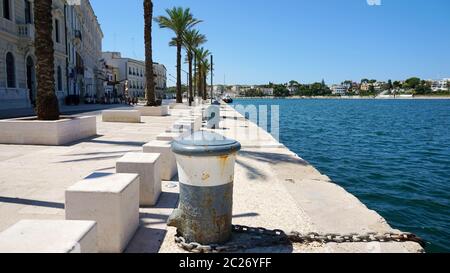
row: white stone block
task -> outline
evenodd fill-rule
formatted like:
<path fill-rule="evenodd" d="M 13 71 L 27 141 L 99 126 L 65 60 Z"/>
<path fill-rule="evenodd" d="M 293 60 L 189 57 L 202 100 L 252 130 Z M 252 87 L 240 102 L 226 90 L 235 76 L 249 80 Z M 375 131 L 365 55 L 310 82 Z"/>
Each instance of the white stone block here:
<path fill-rule="evenodd" d="M 0 253 L 98 253 L 97 240 L 97 224 L 93 221 L 80 221 L 26 220 L 22 220 L 8 229 L 0 233 Z"/>
<path fill-rule="evenodd" d="M 0 121 L 0 143 L 5 144 L 34 145 L 51 145 L 55 146 L 68 144 L 73 142 L 91 137 L 97 135 L 96 116 L 74 117 L 66 117 L 62 116 L 60 120 L 52 121 L 44 121 L 36 120 L 36 118 L 26 118 L 3 120 Z"/>
<path fill-rule="evenodd" d="M 143 153 L 160 153 L 160 174 L 162 180 L 169 181 L 173 179 L 177 174 L 177 165 L 176 161 L 175 156 L 171 149 L 171 141 L 152 141 L 143 146 Z"/>
<path fill-rule="evenodd" d="M 191 120 L 183 119 L 182 120 L 178 120 L 177 122 L 173 124 L 173 128 L 176 130 L 186 130 L 190 132 L 194 132 L 196 128 L 195 127 L 195 122 Z"/>
<path fill-rule="evenodd" d="M 140 179 L 140 206 L 153 206 L 156 204 L 161 193 L 161 179 L 160 170 L 161 166 L 160 161 L 160 153 L 128 153 L 116 162 L 116 173 L 134 173 L 139 175 Z"/>
<path fill-rule="evenodd" d="M 66 192 L 66 202 L 65 211 L 67 220 L 89 220 L 96 221 L 98 226 L 98 243 L 99 251 L 103 253 L 122 253 L 134 235 L 139 225 L 139 176 L 136 174 L 117 174 L 95 173 L 69 188 Z"/>
<path fill-rule="evenodd" d="M 176 139 L 181 137 L 183 135 L 179 133 L 163 133 L 159 135 L 158 135 L 156 139 L 160 141 L 172 141 Z"/>
<path fill-rule="evenodd" d="M 131 123 L 140 123 L 141 121 L 141 115 L 139 110 L 106 110 L 102 112 L 102 118 L 103 122 L 112 122 Z"/>
<path fill-rule="evenodd" d="M 151 107 L 145 106 L 140 108 L 139 110 L 141 114 L 141 116 L 165 116 L 169 115 L 169 107 L 168 105 L 164 105 L 162 106 Z"/>

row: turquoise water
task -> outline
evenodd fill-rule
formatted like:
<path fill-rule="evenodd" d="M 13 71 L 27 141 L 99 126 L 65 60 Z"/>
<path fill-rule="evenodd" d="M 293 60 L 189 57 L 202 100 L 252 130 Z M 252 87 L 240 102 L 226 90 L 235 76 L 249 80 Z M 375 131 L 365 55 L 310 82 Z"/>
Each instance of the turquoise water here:
<path fill-rule="evenodd" d="M 427 252 L 450 252 L 450 100 L 237 100 L 233 104 L 250 105 L 280 105 L 280 141 L 293 151 L 312 164 L 365 203 L 368 207 L 377 211 L 395 228 L 417 234 L 430 242 Z"/>

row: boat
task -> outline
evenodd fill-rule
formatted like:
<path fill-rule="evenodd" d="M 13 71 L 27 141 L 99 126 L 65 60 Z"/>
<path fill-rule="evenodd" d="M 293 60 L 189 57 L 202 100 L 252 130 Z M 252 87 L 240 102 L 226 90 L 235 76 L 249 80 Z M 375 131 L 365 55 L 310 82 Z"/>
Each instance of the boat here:
<path fill-rule="evenodd" d="M 225 95 L 222 99 L 224 102 L 228 104 L 233 103 L 233 98 L 232 100 L 231 96 L 227 95 Z"/>

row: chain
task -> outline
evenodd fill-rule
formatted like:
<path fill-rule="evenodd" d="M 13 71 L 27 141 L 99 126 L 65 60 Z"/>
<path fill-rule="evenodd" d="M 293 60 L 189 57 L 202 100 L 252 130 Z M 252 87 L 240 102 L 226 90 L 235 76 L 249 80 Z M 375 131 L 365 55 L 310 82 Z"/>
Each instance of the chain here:
<path fill-rule="evenodd" d="M 288 234 L 281 230 L 270 230 L 263 228 L 256 228 L 238 225 L 233 225 L 233 233 L 240 234 L 246 234 L 255 236 L 252 240 L 248 240 L 248 243 L 229 243 L 222 245 L 204 245 L 197 243 L 188 243 L 179 233 L 175 237 L 175 243 L 183 250 L 194 253 L 216 253 L 233 252 L 261 247 L 270 247 L 286 245 L 295 243 L 304 244 L 308 244 L 316 242 L 324 244 L 329 243 L 344 243 L 379 242 L 383 243 L 390 242 L 414 242 L 419 244 L 424 248 L 426 244 L 425 241 L 413 234 L 409 233 L 387 233 L 383 234 L 373 233 L 369 233 L 361 235 L 354 233 L 346 235 L 336 234 L 322 234 L 314 233 L 302 234 L 298 232 L 292 232 Z"/>

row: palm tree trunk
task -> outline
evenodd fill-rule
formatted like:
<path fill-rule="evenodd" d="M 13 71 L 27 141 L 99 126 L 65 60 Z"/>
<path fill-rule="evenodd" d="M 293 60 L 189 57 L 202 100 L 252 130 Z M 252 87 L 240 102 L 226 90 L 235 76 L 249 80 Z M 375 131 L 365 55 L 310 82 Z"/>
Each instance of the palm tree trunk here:
<path fill-rule="evenodd" d="M 55 94 L 55 84 L 54 51 L 53 37 L 52 36 L 53 31 L 52 8 L 52 0 L 40 0 L 34 2 L 35 26 L 35 53 L 37 62 L 36 67 L 37 95 L 37 100 L 36 111 L 39 120 L 58 120 L 60 114 L 58 100 Z"/>
<path fill-rule="evenodd" d="M 183 103 L 182 99 L 182 95 L 181 76 L 181 56 L 182 44 L 181 39 L 179 36 L 177 39 L 177 92 L 176 97 L 177 95 L 176 102 L 177 103 Z"/>
<path fill-rule="evenodd" d="M 191 107 L 193 100 L 193 93 L 192 76 L 192 52 L 188 52 L 188 56 L 189 74 L 189 104 Z"/>
<path fill-rule="evenodd" d="M 145 59 L 146 75 L 146 88 L 147 106 L 156 106 L 155 93 L 155 84 L 153 67 L 152 48 L 152 28 L 153 8 L 153 4 L 151 0 L 144 0 L 144 10 L 145 28 L 144 32 L 145 40 L 145 53 L 146 61 Z"/>
<path fill-rule="evenodd" d="M 207 97 L 207 78 L 206 73 L 203 73 L 203 99 L 205 100 L 209 99 Z"/>
<path fill-rule="evenodd" d="M 193 68 L 194 66 L 193 76 L 194 80 L 193 83 L 194 97 L 198 95 L 197 90 L 198 85 L 197 82 L 197 68 L 196 61 L 197 59 L 194 53 L 193 63 L 194 61 Z"/>
<path fill-rule="evenodd" d="M 201 67 L 199 64 L 198 73 L 198 79 L 197 77 L 198 85 L 199 95 L 203 100 L 203 83 L 201 79 L 202 79 L 202 72 Z"/>

